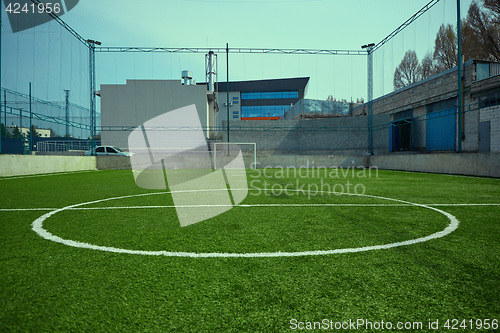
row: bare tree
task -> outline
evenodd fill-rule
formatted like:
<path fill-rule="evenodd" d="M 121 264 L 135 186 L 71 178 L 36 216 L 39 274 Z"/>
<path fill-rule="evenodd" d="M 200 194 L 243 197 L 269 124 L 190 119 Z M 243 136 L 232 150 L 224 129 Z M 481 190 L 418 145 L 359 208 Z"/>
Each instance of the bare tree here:
<path fill-rule="evenodd" d="M 435 43 L 435 47 L 433 57 L 436 63 L 436 69 L 440 72 L 452 68 L 457 65 L 457 38 L 454 27 L 450 24 L 446 25 L 442 24 L 436 36 Z"/>
<path fill-rule="evenodd" d="M 488 52 L 483 48 L 483 44 L 480 39 L 476 36 L 477 32 L 470 26 L 464 18 L 461 25 L 462 27 L 462 53 L 464 57 L 465 61 L 472 59 L 484 60 L 488 58 Z"/>
<path fill-rule="evenodd" d="M 474 0 L 473 0 L 469 8 L 467 17 L 461 22 L 462 36 L 462 53 L 466 61 L 471 59 L 497 61 L 500 62 L 500 0 L 483 0 L 483 6 L 481 6 Z M 422 79 L 456 66 L 458 54 L 457 35 L 455 31 L 455 27 L 451 24 L 443 24 L 436 35 L 435 44 L 433 53 L 427 53 L 423 59 L 420 66 L 415 51 L 407 51 L 403 59 L 395 71 L 393 83 L 395 89 L 399 89 Z"/>
<path fill-rule="evenodd" d="M 401 62 L 396 69 L 394 75 L 393 84 L 395 90 L 402 88 L 409 85 L 422 79 L 422 68 L 419 62 L 415 51 L 409 49 L 405 54 Z"/>
<path fill-rule="evenodd" d="M 500 23 L 500 2 L 497 0 L 484 0 L 484 7 L 491 11 L 491 13 L 493 17 L 493 21 L 498 24 Z"/>
<path fill-rule="evenodd" d="M 462 35 L 462 53 L 465 60 L 476 59 L 481 60 L 500 61 L 500 1 L 496 0 L 484 0 L 484 7 L 480 6 L 476 1 L 472 2 L 469 8 L 467 16 L 461 23 Z M 457 37 L 454 26 L 450 24 L 441 26 L 436 36 L 434 53 L 433 55 L 438 71 L 442 71 L 456 66 L 457 62 Z"/>
<path fill-rule="evenodd" d="M 474 59 L 500 61 L 500 4 L 498 0 L 494 1 L 488 0 L 484 0 L 484 8 L 481 8 L 476 1 L 473 1 L 469 7 L 468 14 L 462 25 L 463 29 L 463 34 L 462 43 L 464 47 L 463 53 L 466 59 Z"/>
<path fill-rule="evenodd" d="M 421 70 L 422 75 L 422 79 L 426 78 L 437 73 L 437 68 L 432 56 L 432 53 L 429 51 L 424 57 L 422 60 L 421 64 L 422 72 Z"/>

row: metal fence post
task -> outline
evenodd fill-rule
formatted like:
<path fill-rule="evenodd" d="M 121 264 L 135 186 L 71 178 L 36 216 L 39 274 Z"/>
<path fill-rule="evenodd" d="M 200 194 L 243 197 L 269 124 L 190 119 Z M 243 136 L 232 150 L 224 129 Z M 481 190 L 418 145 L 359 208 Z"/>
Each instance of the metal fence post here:
<path fill-rule="evenodd" d="M 371 156 L 374 154 L 373 139 L 373 83 L 373 50 L 374 44 L 370 44 L 366 47 L 368 52 L 367 65 L 367 87 L 368 109 L 368 152 Z"/>
<path fill-rule="evenodd" d="M 227 83 L 226 81 L 227 93 L 226 95 L 227 99 L 226 103 L 227 109 L 227 142 L 230 142 L 230 130 L 229 119 L 230 121 L 229 112 L 230 112 L 229 109 L 229 52 L 228 43 L 226 43 L 226 65 Z"/>
<path fill-rule="evenodd" d="M 457 152 L 460 153 L 462 152 L 462 139 L 463 133 L 462 119 L 463 115 L 462 110 L 462 67 L 461 44 L 461 21 L 460 4 L 460 0 L 457 0 L 457 40 L 458 44 L 457 63 L 457 67 L 458 73 L 457 71 L 458 81 L 457 93 L 458 121 L 458 135 Z"/>

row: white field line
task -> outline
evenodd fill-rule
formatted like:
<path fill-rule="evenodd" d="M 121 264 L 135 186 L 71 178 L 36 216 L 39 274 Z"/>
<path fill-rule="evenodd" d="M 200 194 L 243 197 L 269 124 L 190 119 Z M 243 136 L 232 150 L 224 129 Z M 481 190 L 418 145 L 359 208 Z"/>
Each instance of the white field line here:
<path fill-rule="evenodd" d="M 40 174 L 30 175 L 24 175 L 8 177 L 0 177 L 0 181 L 3 180 L 10 180 L 28 178 L 40 177 L 51 176 L 63 175 L 70 174 L 75 174 L 91 172 L 96 172 L 101 170 L 84 170 L 82 171 L 63 172 L 55 173 Z"/>
<path fill-rule="evenodd" d="M 58 209 L 59 208 L 0 208 L 0 212 L 5 212 L 22 211 L 50 211 Z"/>
<path fill-rule="evenodd" d="M 375 250 L 388 249 L 401 246 L 406 246 L 424 242 L 446 236 L 458 228 L 459 222 L 456 217 L 448 213 L 437 208 L 392 198 L 382 197 L 370 195 L 352 194 L 344 194 L 351 196 L 357 196 L 387 200 L 398 203 L 408 205 L 408 204 L 432 210 L 444 215 L 449 219 L 450 223 L 445 229 L 423 237 L 397 242 L 385 244 L 353 248 L 346 248 L 327 250 L 284 252 L 279 251 L 275 252 L 258 253 L 231 253 L 209 252 L 202 253 L 194 252 L 187 252 L 167 251 L 163 250 L 157 251 L 148 251 L 128 249 L 97 245 L 63 238 L 53 234 L 46 230 L 43 226 L 44 221 L 59 212 L 70 209 L 112 200 L 117 200 L 135 197 L 140 197 L 152 195 L 163 195 L 170 192 L 159 192 L 152 193 L 122 196 L 92 201 L 68 206 L 46 213 L 35 220 L 32 224 L 32 230 L 45 239 L 68 246 L 95 250 L 116 253 L 157 256 L 201 258 L 247 258 L 270 257 L 283 257 L 312 256 L 361 252 Z M 196 190 L 190 190 L 182 192 L 193 192 Z M 227 189 L 216 189 L 222 191 L 227 191 Z"/>
<path fill-rule="evenodd" d="M 445 229 L 423 237 L 392 243 L 354 248 L 346 248 L 327 250 L 287 252 L 247 253 L 231 253 L 209 252 L 202 253 L 194 252 L 187 252 L 167 251 L 163 250 L 157 251 L 146 251 L 103 246 L 62 238 L 51 233 L 43 227 L 43 222 L 52 216 L 62 211 L 74 208 L 79 208 L 83 206 L 107 201 L 141 197 L 155 195 L 163 195 L 170 192 L 158 192 L 151 193 L 121 196 L 97 200 L 71 205 L 48 212 L 37 218 L 32 224 L 32 230 L 45 239 L 58 243 L 73 247 L 116 253 L 157 256 L 201 258 L 235 258 L 280 257 L 309 256 L 352 253 L 393 248 L 395 247 L 412 245 L 443 237 L 457 229 L 460 223 L 456 217 L 448 213 L 437 208 L 402 200 L 371 195 L 346 193 L 344 195 L 364 197 L 386 200 L 403 204 L 408 204 L 432 210 L 444 215 L 449 219 L 450 223 Z M 227 189 L 195 190 L 175 191 L 178 192 L 227 191 Z M 247 189 L 236 189 L 241 190 L 249 191 Z"/>
<path fill-rule="evenodd" d="M 416 206 L 413 204 L 241 204 L 236 207 L 250 208 L 253 207 L 409 207 Z M 146 209 L 169 208 L 187 208 L 210 207 L 234 207 L 231 205 L 181 205 L 177 206 L 173 205 L 152 205 L 148 206 L 114 206 L 92 207 L 78 207 L 68 208 L 64 210 L 105 210 L 128 209 Z M 442 204 L 421 204 L 427 206 L 445 207 L 462 206 L 500 206 L 500 203 L 444 203 Z M 61 208 L 0 208 L 0 212 L 31 211 L 53 211 Z"/>

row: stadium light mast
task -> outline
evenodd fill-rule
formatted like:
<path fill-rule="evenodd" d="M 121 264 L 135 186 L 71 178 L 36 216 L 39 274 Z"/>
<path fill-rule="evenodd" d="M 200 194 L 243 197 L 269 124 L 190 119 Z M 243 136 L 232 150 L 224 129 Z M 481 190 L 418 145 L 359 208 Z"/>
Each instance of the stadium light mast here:
<path fill-rule="evenodd" d="M 368 110 L 368 151 L 369 155 L 374 155 L 373 140 L 373 102 L 372 104 L 373 96 L 373 49 L 375 45 L 374 42 L 366 45 L 361 46 L 362 49 L 367 49 L 367 88 Z"/>
<path fill-rule="evenodd" d="M 32 151 L 33 139 L 33 130 L 32 117 L 33 119 L 32 110 L 32 84 L 33 83 L 29 82 L 29 113 L 30 117 L 29 126 L 29 146 L 28 151 L 31 156 Z"/>
<path fill-rule="evenodd" d="M 1 52 L 2 46 L 1 48 L 2 43 L 1 39 L 2 31 L 2 21 L 0 16 L 0 69 L 1 67 Z M 2 153 L 2 134 L 0 130 L 0 153 Z M 7 127 L 6 120 L 4 126 L 4 131 L 6 137 L 7 131 Z M 2 116 L 1 108 L 0 110 L 0 124 L 1 122 L 1 114 Z M 0 74 L 0 83 L 1 81 L 1 72 Z M 5 90 L 4 92 L 4 100 L 5 98 Z M 5 111 L 5 116 L 6 114 L 6 109 Z M 5 104 L 5 101 L 4 102 Z"/>
<path fill-rule="evenodd" d="M 96 107 L 95 102 L 96 104 L 95 97 L 95 45 L 99 46 L 103 43 L 94 40 L 88 39 L 87 42 L 89 49 L 89 71 L 90 81 L 90 113 L 91 118 L 90 131 L 90 141 L 91 139 L 90 147 L 91 155 L 95 155 L 94 147 L 96 146 L 94 141 L 96 132 Z"/>

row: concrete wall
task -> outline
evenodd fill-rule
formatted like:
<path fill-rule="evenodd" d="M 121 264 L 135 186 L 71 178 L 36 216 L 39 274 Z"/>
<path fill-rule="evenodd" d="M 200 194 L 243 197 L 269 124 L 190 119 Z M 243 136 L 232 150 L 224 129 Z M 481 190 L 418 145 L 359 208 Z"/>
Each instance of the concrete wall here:
<path fill-rule="evenodd" d="M 196 105 L 201 124 L 204 128 L 208 126 L 207 90 L 205 85 L 191 85 L 185 86 L 181 85 L 180 80 L 127 80 L 126 85 L 101 85 L 101 122 L 103 129 L 101 134 L 102 144 L 116 146 L 120 148 L 128 148 L 128 136 L 131 131 L 123 130 L 106 130 L 106 126 L 120 126 L 134 128 L 148 120 L 172 110 L 194 104 Z"/>
<path fill-rule="evenodd" d="M 369 161 L 369 166 L 376 166 L 380 169 L 413 171 L 437 173 L 457 174 L 496 177 L 500 177 L 500 154 L 496 153 L 463 153 L 459 154 L 451 153 L 444 153 L 440 154 L 402 154 L 378 155 L 370 156 Z"/>
<path fill-rule="evenodd" d="M 381 170 L 398 170 L 437 173 L 466 175 L 477 176 L 500 177 L 500 153 L 464 153 L 460 154 L 450 153 L 438 153 L 436 154 L 392 154 L 365 156 L 339 155 L 280 155 L 258 156 L 257 159 L 259 163 L 258 167 L 262 168 L 269 167 L 334 167 L 368 167 L 377 168 Z"/>
<path fill-rule="evenodd" d="M 27 155 L 0 155 L 0 177 L 9 176 L 50 173 L 76 171 L 89 170 L 96 170 L 96 158 L 91 156 L 49 156 Z"/>
<path fill-rule="evenodd" d="M 457 154 L 453 153 L 431 154 L 391 154 L 367 156 L 351 155 L 284 155 L 268 153 L 261 153 L 257 155 L 258 168 L 273 167 L 374 167 L 383 170 L 398 170 L 479 176 L 500 177 L 500 153 L 467 153 Z M 99 169 L 130 169 L 130 161 L 127 157 L 109 156 L 90 157 L 84 156 L 37 156 L 15 155 L 0 155 L 0 177 L 8 176 L 63 172 L 90 170 Z M 253 159 L 249 156 L 244 157 L 248 168 Z"/>
<path fill-rule="evenodd" d="M 365 156 L 339 155 L 271 155 L 257 156 L 258 168 L 273 167 L 344 167 L 368 167 L 377 168 L 381 170 L 399 170 L 421 172 L 452 174 L 477 176 L 500 177 L 500 153 L 461 153 L 463 154 L 449 153 L 417 154 L 397 154 L 392 154 Z"/>
<path fill-rule="evenodd" d="M 230 142 L 251 143 L 256 143 L 258 155 L 261 151 L 272 151 L 282 154 L 327 154 L 341 151 L 345 154 L 366 154 L 368 150 L 368 133 L 366 129 L 368 121 L 367 116 L 342 117 L 323 119 L 264 121 L 246 121 L 230 122 Z M 389 129 L 386 127 L 374 132 L 374 148 L 376 153 L 387 153 L 389 148 Z M 389 115 L 376 115 L 374 119 L 374 126 L 386 125 L 389 121 Z M 223 122 L 223 141 L 227 142 L 227 131 L 226 122 Z"/>
<path fill-rule="evenodd" d="M 96 159 L 96 168 L 100 170 L 107 170 L 112 169 L 116 170 L 121 169 L 131 169 L 130 157 L 124 156 L 97 156 Z"/>

